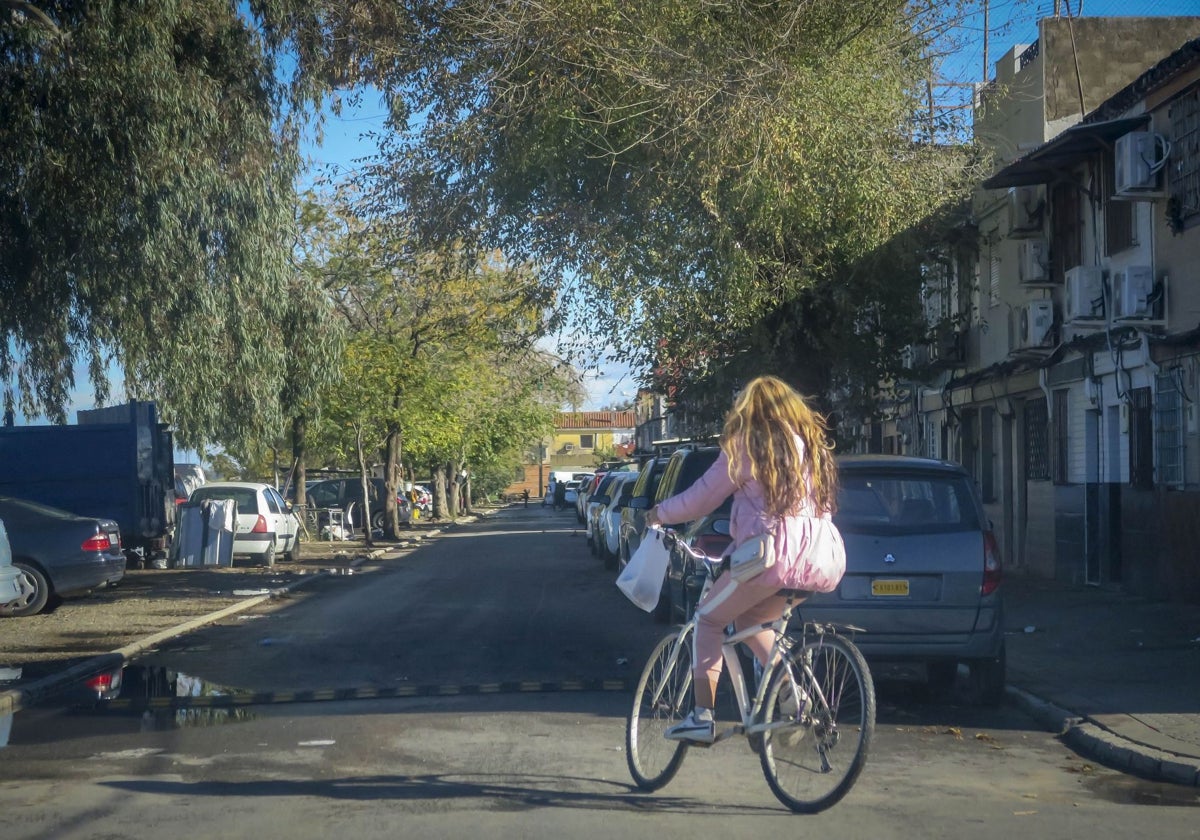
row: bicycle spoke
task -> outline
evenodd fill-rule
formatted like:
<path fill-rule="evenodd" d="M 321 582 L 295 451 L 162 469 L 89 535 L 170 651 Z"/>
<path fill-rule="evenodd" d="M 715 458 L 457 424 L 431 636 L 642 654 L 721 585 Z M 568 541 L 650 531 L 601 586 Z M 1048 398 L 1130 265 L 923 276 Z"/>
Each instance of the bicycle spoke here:
<path fill-rule="evenodd" d="M 664 736 L 665 730 L 681 719 L 691 703 L 691 631 L 679 637 L 672 635 L 662 640 L 651 655 L 639 681 L 627 725 L 626 742 L 627 762 L 632 776 L 639 787 L 645 790 L 654 790 L 666 784 L 673 777 L 682 761 L 687 746 L 684 742 L 667 740 Z"/>
<path fill-rule="evenodd" d="M 827 636 L 794 651 L 773 670 L 763 718 L 767 725 L 761 759 L 765 776 L 776 796 L 792 810 L 809 813 L 826 809 L 841 799 L 853 784 L 864 765 L 874 727 L 875 697 L 870 674 L 858 650 L 841 637 Z"/>

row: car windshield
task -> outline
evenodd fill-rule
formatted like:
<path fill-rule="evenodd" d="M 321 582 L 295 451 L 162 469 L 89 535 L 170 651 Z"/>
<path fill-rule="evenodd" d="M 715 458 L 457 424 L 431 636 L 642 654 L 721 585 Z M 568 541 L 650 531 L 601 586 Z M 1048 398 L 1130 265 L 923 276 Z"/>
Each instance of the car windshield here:
<path fill-rule="evenodd" d="M 977 530 L 981 527 L 969 482 L 964 477 L 952 474 L 888 473 L 868 473 L 846 470 L 840 477 L 836 521 L 840 529 L 868 533 L 887 533 L 948 532 Z"/>

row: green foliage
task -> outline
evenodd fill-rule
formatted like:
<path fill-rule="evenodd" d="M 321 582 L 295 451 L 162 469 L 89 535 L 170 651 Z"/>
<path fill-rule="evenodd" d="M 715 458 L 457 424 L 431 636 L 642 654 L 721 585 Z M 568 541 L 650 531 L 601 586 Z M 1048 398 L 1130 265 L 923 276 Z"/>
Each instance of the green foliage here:
<path fill-rule="evenodd" d="M 576 340 L 563 349 L 587 357 L 608 344 L 637 369 L 672 363 L 689 382 L 701 378 L 779 305 L 849 281 L 850 287 L 817 292 L 818 298 L 843 295 L 863 306 L 879 281 L 848 268 L 919 222 L 925 213 L 963 195 L 974 159 L 965 151 L 926 142 L 926 83 L 934 71 L 933 39 L 955 4 L 830 0 L 818 3 L 587 0 L 552 0 L 532 5 L 467 1 L 424 9 L 428 26 L 410 45 L 419 74 L 400 66 L 385 82 L 398 108 L 374 188 L 383 201 L 399 194 L 420 221 L 420 235 L 436 239 L 476 234 L 513 256 L 526 255 L 562 279 L 559 314 Z M 825 318 L 796 325 L 797 330 L 823 329 Z M 832 361 L 827 357 L 804 360 L 819 369 Z"/>
<path fill-rule="evenodd" d="M 280 398 L 300 381 L 287 373 L 295 341 L 283 331 L 314 318 L 314 303 L 292 271 L 297 129 L 302 111 L 320 89 L 311 75 L 285 79 L 278 62 L 282 50 L 297 51 L 287 3 L 254 3 L 253 9 L 272 16 L 271 22 L 225 0 L 100 1 L 39 4 L 46 13 L 34 15 L 12 3 L 0 9 L 0 247 L 0 383 L 8 406 L 19 404 L 25 414 L 63 420 L 77 359 L 85 363 L 99 400 L 107 399 L 109 367 L 124 371 L 129 397 L 156 399 L 186 446 L 209 440 L 244 441 L 280 426 Z"/>

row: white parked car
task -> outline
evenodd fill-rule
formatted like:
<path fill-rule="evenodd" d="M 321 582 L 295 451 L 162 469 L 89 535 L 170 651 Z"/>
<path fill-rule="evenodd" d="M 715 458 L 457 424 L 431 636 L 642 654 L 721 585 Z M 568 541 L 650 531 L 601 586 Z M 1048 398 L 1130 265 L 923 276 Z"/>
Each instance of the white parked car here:
<path fill-rule="evenodd" d="M 210 482 L 195 489 L 189 498 L 189 504 L 209 499 L 219 500 L 232 499 L 237 505 L 237 529 L 233 544 L 233 555 L 247 555 L 267 566 L 273 566 L 277 556 L 287 561 L 294 561 L 299 537 L 299 522 L 277 490 L 268 484 L 249 482 Z"/>
<path fill-rule="evenodd" d="M 616 569 L 618 564 L 621 512 L 632 496 L 632 490 L 639 476 L 639 472 L 613 472 L 614 480 L 609 486 L 607 494 L 608 500 L 598 515 L 598 554 L 607 569 Z"/>
<path fill-rule="evenodd" d="M 20 569 L 13 567 L 11 549 L 3 521 L 0 519 L 0 607 L 20 599 L 25 594 L 22 584 L 23 577 Z"/>

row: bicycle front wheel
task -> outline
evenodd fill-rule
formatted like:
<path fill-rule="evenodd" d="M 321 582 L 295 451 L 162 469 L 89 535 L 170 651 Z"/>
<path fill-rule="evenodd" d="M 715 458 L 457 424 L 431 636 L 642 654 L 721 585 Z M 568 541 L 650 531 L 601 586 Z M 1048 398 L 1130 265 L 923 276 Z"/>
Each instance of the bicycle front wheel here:
<path fill-rule="evenodd" d="M 873 681 L 863 656 L 851 642 L 836 635 L 826 635 L 791 650 L 772 671 L 763 716 L 765 724 L 761 762 L 766 780 L 779 800 L 794 812 L 815 814 L 839 802 L 854 784 L 866 761 L 875 725 L 876 705 Z"/>
<path fill-rule="evenodd" d="M 627 723 L 626 742 L 627 765 L 639 789 L 650 791 L 660 788 L 669 782 L 679 769 L 687 749 L 686 742 L 669 740 L 664 737 L 665 730 L 679 721 L 691 706 L 692 668 L 692 631 L 690 627 L 685 634 L 667 636 L 654 648 L 640 677 Z"/>

